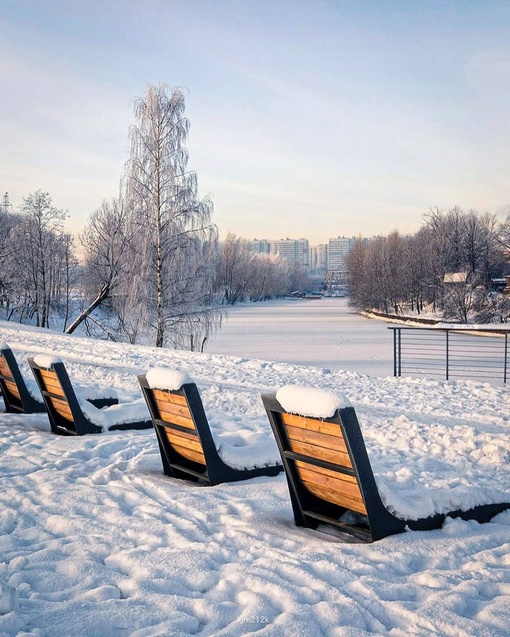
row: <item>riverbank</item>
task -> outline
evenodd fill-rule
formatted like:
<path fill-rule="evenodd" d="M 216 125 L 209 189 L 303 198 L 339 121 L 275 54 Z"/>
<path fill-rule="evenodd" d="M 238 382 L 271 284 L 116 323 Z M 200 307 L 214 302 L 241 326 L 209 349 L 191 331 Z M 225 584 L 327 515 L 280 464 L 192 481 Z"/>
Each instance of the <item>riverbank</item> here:
<path fill-rule="evenodd" d="M 390 322 L 394 322 L 408 324 L 410 323 L 420 325 L 436 325 L 443 322 L 440 318 L 428 318 L 421 316 L 408 316 L 386 313 L 375 310 L 366 311 L 368 310 L 360 312 L 361 315 L 370 318 L 374 318 L 383 319 Z"/>

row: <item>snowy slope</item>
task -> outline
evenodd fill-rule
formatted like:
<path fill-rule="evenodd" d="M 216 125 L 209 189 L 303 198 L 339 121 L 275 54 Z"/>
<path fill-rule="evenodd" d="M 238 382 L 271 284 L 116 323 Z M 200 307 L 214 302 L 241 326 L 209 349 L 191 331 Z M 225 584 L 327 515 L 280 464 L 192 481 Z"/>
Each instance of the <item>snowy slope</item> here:
<path fill-rule="evenodd" d="M 206 488 L 164 477 L 154 431 L 118 432 L 69 439 L 51 435 L 45 415 L 20 416 L 0 414 L 0 635 L 111 637 L 123 635 L 335 635 L 507 635 L 510 622 L 510 512 L 503 513 L 487 525 L 449 520 L 441 530 L 423 533 L 410 532 L 369 545 L 346 543 L 335 530 L 308 531 L 294 526 L 284 475 Z M 288 364 L 97 342 L 0 322 L 0 340 L 9 343 L 27 376 L 26 356 L 40 353 L 61 357 L 76 383 L 114 387 L 122 401 L 140 397 L 136 375 L 155 367 L 170 367 L 189 374 L 199 386 L 216 441 L 224 456 L 246 467 L 279 459 L 259 395 L 292 383 L 319 388 L 346 397 L 357 411 L 382 496 L 391 510 L 415 516 L 510 499 L 509 389 L 480 383 L 378 378 Z"/>

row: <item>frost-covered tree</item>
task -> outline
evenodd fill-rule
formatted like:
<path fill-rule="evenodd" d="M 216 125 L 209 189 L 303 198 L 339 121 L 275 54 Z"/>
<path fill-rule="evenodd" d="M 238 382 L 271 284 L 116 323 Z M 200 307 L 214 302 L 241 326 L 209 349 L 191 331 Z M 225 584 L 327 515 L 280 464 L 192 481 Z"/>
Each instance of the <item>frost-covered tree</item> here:
<path fill-rule="evenodd" d="M 425 223 L 415 235 L 401 236 L 396 232 L 366 243 L 361 240 L 356 243 L 347 260 L 351 299 L 352 304 L 361 309 L 375 309 L 398 313 L 403 309 L 421 312 L 425 305 L 432 304 L 433 311 L 442 310 L 446 318 L 464 322 L 475 315 L 485 320 L 494 304 L 484 297 L 489 295 L 491 279 L 504 273 L 502 251 L 496 240 L 497 228 L 494 214 L 480 214 L 473 210 L 466 212 L 457 207 L 447 211 L 433 209 L 426 217 Z M 445 286 L 445 274 L 461 272 L 466 280 L 465 285 Z M 510 224 L 500 226 L 499 240 L 501 245 L 510 245 Z M 503 315 L 506 310 L 497 304 L 496 315 Z"/>
<path fill-rule="evenodd" d="M 229 233 L 220 247 L 217 268 L 217 287 L 222 293 L 222 299 L 225 304 L 233 305 L 238 302 L 248 299 L 256 301 L 284 295 L 296 290 L 304 290 L 310 282 L 303 267 L 277 255 L 260 254 L 252 252 L 248 241 Z"/>
<path fill-rule="evenodd" d="M 133 262 L 137 264 L 137 276 L 133 276 L 125 297 L 130 299 L 130 312 L 137 312 L 154 332 L 154 345 L 161 347 L 168 343 L 181 347 L 206 338 L 210 330 L 217 326 L 222 316 L 213 304 L 214 267 L 217 239 L 217 228 L 211 223 L 212 203 L 209 198 L 199 199 L 196 173 L 187 169 L 188 155 L 185 145 L 189 130 L 189 122 L 185 115 L 185 99 L 182 91 L 161 84 L 148 86 L 144 96 L 135 100 L 134 109 L 136 123 L 130 128 L 131 152 L 126 167 L 125 190 L 137 232 L 132 253 Z"/>
<path fill-rule="evenodd" d="M 128 217 L 126 209 L 121 198 L 115 198 L 110 201 L 104 200 L 101 205 L 91 216 L 80 238 L 85 254 L 85 261 L 82 277 L 82 284 L 86 298 L 91 300 L 67 329 L 67 333 L 72 333 L 78 326 L 89 318 L 92 312 L 106 301 L 110 300 L 123 281 L 131 276 L 131 267 L 129 254 L 132 226 L 128 221 Z"/>
<path fill-rule="evenodd" d="M 11 292 L 13 283 L 15 278 L 15 273 L 9 267 L 10 256 L 15 248 L 13 244 L 9 241 L 9 237 L 13 229 L 19 221 L 19 215 L 16 215 L 0 207 L 0 307 L 5 308 L 7 314 L 10 310 Z"/>
<path fill-rule="evenodd" d="M 68 311 L 72 276 L 71 272 L 75 267 L 75 260 L 72 251 L 72 241 L 70 236 L 64 232 L 63 224 L 67 215 L 64 211 L 53 206 L 50 194 L 39 190 L 23 199 L 20 209 L 19 221 L 9 234 L 7 266 L 14 275 L 12 296 L 16 307 L 16 313 L 19 319 L 33 318 L 37 326 L 48 327 L 52 310 L 57 314 Z"/>

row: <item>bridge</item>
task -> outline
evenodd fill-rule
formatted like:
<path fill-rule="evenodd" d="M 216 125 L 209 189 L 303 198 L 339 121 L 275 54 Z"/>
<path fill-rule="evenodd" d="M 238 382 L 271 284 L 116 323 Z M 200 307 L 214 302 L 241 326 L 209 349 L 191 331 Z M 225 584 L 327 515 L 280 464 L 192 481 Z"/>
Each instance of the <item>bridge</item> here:
<path fill-rule="evenodd" d="M 338 286 L 345 286 L 348 282 L 348 272 L 344 270 L 331 270 L 327 272 L 325 281 L 327 289 L 331 291 Z"/>

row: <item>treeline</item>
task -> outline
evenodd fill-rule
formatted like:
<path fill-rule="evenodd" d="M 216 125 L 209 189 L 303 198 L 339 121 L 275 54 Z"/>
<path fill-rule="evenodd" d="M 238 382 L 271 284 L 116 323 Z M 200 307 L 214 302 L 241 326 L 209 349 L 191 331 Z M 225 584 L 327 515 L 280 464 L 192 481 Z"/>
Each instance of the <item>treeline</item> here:
<path fill-rule="evenodd" d="M 147 341 L 157 334 L 157 309 L 158 289 L 157 247 L 148 240 L 149 221 L 138 217 L 122 197 L 105 201 L 90 216 L 84 232 L 75 239 L 63 229 L 67 212 L 54 206 L 49 193 L 38 191 L 25 197 L 18 213 L 0 212 L 0 306 L 3 318 L 72 333 L 80 324 L 88 335 L 133 343 Z M 308 278 L 303 268 L 276 255 L 253 254 L 248 241 L 229 233 L 224 243 L 219 243 L 214 226 L 176 235 L 163 225 L 160 246 L 162 307 L 166 345 L 196 349 L 220 323 L 224 307 L 248 300 L 257 301 L 283 296 L 307 286 Z"/>
<path fill-rule="evenodd" d="M 254 301 L 265 300 L 289 294 L 293 291 L 306 289 L 309 283 L 304 267 L 291 261 L 284 259 L 278 255 L 258 254 L 251 251 L 249 242 L 230 233 L 220 248 L 217 269 L 217 289 L 221 290 L 223 303 L 233 305 L 241 301 L 250 300 Z"/>
<path fill-rule="evenodd" d="M 481 322 L 506 321 L 510 313 L 510 303 L 507 297 L 493 291 L 492 281 L 509 273 L 508 257 L 510 244 L 510 216 L 500 225 L 493 214 L 481 214 L 474 210 L 466 211 L 456 207 L 446 211 L 432 209 L 415 235 L 402 235 L 397 232 L 371 241 L 358 239 L 347 258 L 351 304 L 360 309 L 374 309 L 388 313 L 403 314 L 409 312 L 421 313 L 424 309 L 440 313 L 445 319 L 466 323 L 470 321 Z"/>
<path fill-rule="evenodd" d="M 0 311 L 4 318 L 70 332 L 80 327 L 90 335 L 117 340 L 152 343 L 157 346 L 202 349 L 209 334 L 220 326 L 226 305 L 247 299 L 265 299 L 294 290 L 303 272 L 278 258 L 249 254 L 248 243 L 231 235 L 219 246 L 217 228 L 212 222 L 213 205 L 209 197 L 199 198 L 196 173 L 187 168 L 188 155 L 185 145 L 189 129 L 182 90 L 148 85 L 145 96 L 134 101 L 135 121 L 129 132 L 131 148 L 117 197 L 102 203 L 91 215 L 84 231 L 76 242 L 64 229 L 66 212 L 54 206 L 49 193 L 38 191 L 27 196 L 16 214 L 0 209 Z"/>
<path fill-rule="evenodd" d="M 49 327 L 54 315 L 59 316 L 65 328 L 69 319 L 70 307 L 70 291 L 74 284 L 78 273 L 77 263 L 71 235 L 64 231 L 65 212 L 53 206 L 50 195 L 39 191 L 27 196 L 21 204 L 19 215 L 0 210 L 0 301 L 5 319 L 33 323 L 38 326 Z"/>

